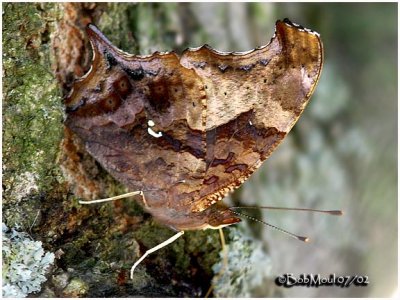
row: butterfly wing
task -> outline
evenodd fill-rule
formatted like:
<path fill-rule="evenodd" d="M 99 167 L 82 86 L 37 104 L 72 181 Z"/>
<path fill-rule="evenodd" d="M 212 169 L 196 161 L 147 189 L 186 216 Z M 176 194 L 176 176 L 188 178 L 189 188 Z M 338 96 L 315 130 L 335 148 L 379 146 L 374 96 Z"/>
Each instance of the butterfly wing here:
<path fill-rule="evenodd" d="M 304 109 L 317 83 L 322 67 L 322 44 L 317 34 L 286 21 L 277 21 L 275 36 L 268 45 L 245 54 L 221 53 L 206 46 L 184 52 L 180 60 L 175 53 L 155 53 L 150 56 L 135 56 L 127 54 L 114 47 L 94 26 L 89 27 L 88 32 L 94 51 L 93 67 L 83 78 L 76 82 L 70 96 L 66 99 L 67 115 L 66 123 L 84 142 L 88 151 L 113 176 L 133 190 L 144 190 L 149 205 L 162 211 L 171 208 L 175 211 L 200 212 L 224 197 L 228 191 L 238 186 L 251 175 L 272 152 L 290 130 Z"/>

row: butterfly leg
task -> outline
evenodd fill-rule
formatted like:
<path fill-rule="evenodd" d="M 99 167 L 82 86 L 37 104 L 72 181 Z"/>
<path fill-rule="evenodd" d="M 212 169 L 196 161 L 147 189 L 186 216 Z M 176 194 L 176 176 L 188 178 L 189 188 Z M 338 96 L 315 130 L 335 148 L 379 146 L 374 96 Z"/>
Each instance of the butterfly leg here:
<path fill-rule="evenodd" d="M 223 256 L 223 260 L 221 268 L 217 275 L 214 277 L 213 281 L 217 281 L 222 275 L 228 264 L 228 248 L 226 244 L 224 235 L 223 230 L 222 228 L 219 228 L 219 232 L 220 236 L 222 250 Z M 214 287 L 213 284 L 212 284 L 209 288 L 205 296 L 205 298 L 208 298 L 210 295 Z"/>
<path fill-rule="evenodd" d="M 220 236 L 222 249 L 223 255 L 223 265 L 219 274 L 222 275 L 223 272 L 226 268 L 228 264 L 228 247 L 226 244 L 224 235 L 223 230 L 224 229 L 220 228 L 219 229 Z"/>
<path fill-rule="evenodd" d="M 145 254 L 140 257 L 135 263 L 132 267 L 130 271 L 130 278 L 133 279 L 133 274 L 136 267 L 150 254 L 164 247 L 173 242 L 177 239 L 184 234 L 184 231 L 180 231 L 170 238 L 156 246 L 146 251 Z"/>
<path fill-rule="evenodd" d="M 148 203 L 147 205 L 146 199 L 143 192 L 141 192 L 142 200 L 144 204 L 145 207 L 148 208 L 149 208 Z"/>
<path fill-rule="evenodd" d="M 120 199 L 129 197 L 137 195 L 141 195 L 146 206 L 147 206 L 143 192 L 144 191 L 134 191 L 136 192 L 132 192 L 116 196 L 108 198 L 94 200 L 88 201 L 80 200 L 79 203 L 82 204 L 90 204 L 99 203 L 117 200 Z"/>

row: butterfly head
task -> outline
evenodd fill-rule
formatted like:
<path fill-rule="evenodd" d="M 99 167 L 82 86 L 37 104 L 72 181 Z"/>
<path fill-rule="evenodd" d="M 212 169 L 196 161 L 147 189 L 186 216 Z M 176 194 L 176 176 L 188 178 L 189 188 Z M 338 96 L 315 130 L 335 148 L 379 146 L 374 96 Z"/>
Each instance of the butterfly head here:
<path fill-rule="evenodd" d="M 242 219 L 238 218 L 237 214 L 221 203 L 217 203 L 207 209 L 206 227 L 204 229 L 208 228 L 212 229 L 216 229 L 231 225 L 240 222 L 241 220 Z"/>

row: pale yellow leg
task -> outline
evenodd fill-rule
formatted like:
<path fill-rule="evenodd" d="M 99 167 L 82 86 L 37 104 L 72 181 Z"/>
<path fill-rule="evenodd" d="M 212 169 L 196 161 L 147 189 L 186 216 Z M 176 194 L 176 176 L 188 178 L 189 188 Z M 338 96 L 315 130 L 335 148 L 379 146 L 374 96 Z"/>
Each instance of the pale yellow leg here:
<path fill-rule="evenodd" d="M 184 234 L 184 231 L 181 231 L 179 232 L 167 240 L 152 248 L 146 251 L 145 254 L 140 257 L 135 263 L 132 267 L 130 273 L 130 278 L 133 279 L 133 274 L 136 267 L 150 254 L 164 247 L 173 242 L 177 239 Z"/>
<path fill-rule="evenodd" d="M 226 244 L 224 234 L 222 228 L 219 228 L 219 232 L 220 236 L 221 244 L 223 255 L 222 267 L 221 268 L 217 275 L 214 277 L 216 281 L 217 279 L 221 277 L 228 264 L 228 248 Z M 213 285 L 211 285 L 207 292 L 205 296 L 205 298 L 208 298 L 211 293 L 213 289 Z"/>
<path fill-rule="evenodd" d="M 224 271 L 228 264 L 228 248 L 226 244 L 224 234 L 222 228 L 219 228 L 220 237 L 221 241 L 221 243 L 223 254 L 223 265 L 220 272 L 220 274 L 222 273 L 221 271 Z"/>
<path fill-rule="evenodd" d="M 124 194 L 108 198 L 93 200 L 88 201 L 80 200 L 79 203 L 84 205 L 88 204 L 92 204 L 105 202 L 112 201 L 129 197 L 133 196 L 138 195 L 142 196 L 143 201 L 145 206 L 148 207 L 144 196 L 143 191 L 134 191 L 136 192 L 131 192 Z"/>

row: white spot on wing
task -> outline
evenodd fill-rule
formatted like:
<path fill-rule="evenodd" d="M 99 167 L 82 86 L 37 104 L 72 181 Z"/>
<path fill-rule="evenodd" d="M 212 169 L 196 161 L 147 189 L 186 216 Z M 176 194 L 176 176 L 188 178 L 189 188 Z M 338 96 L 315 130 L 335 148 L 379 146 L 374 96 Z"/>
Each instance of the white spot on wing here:
<path fill-rule="evenodd" d="M 155 126 L 155 124 L 153 120 L 148 120 L 148 133 L 154 137 L 158 138 L 162 136 L 162 132 L 160 132 L 156 133 L 152 128 L 149 128 Z"/>
<path fill-rule="evenodd" d="M 154 137 L 158 138 L 162 136 L 162 132 L 159 132 L 157 133 L 152 130 L 154 129 L 148 128 L 148 133 Z"/>

